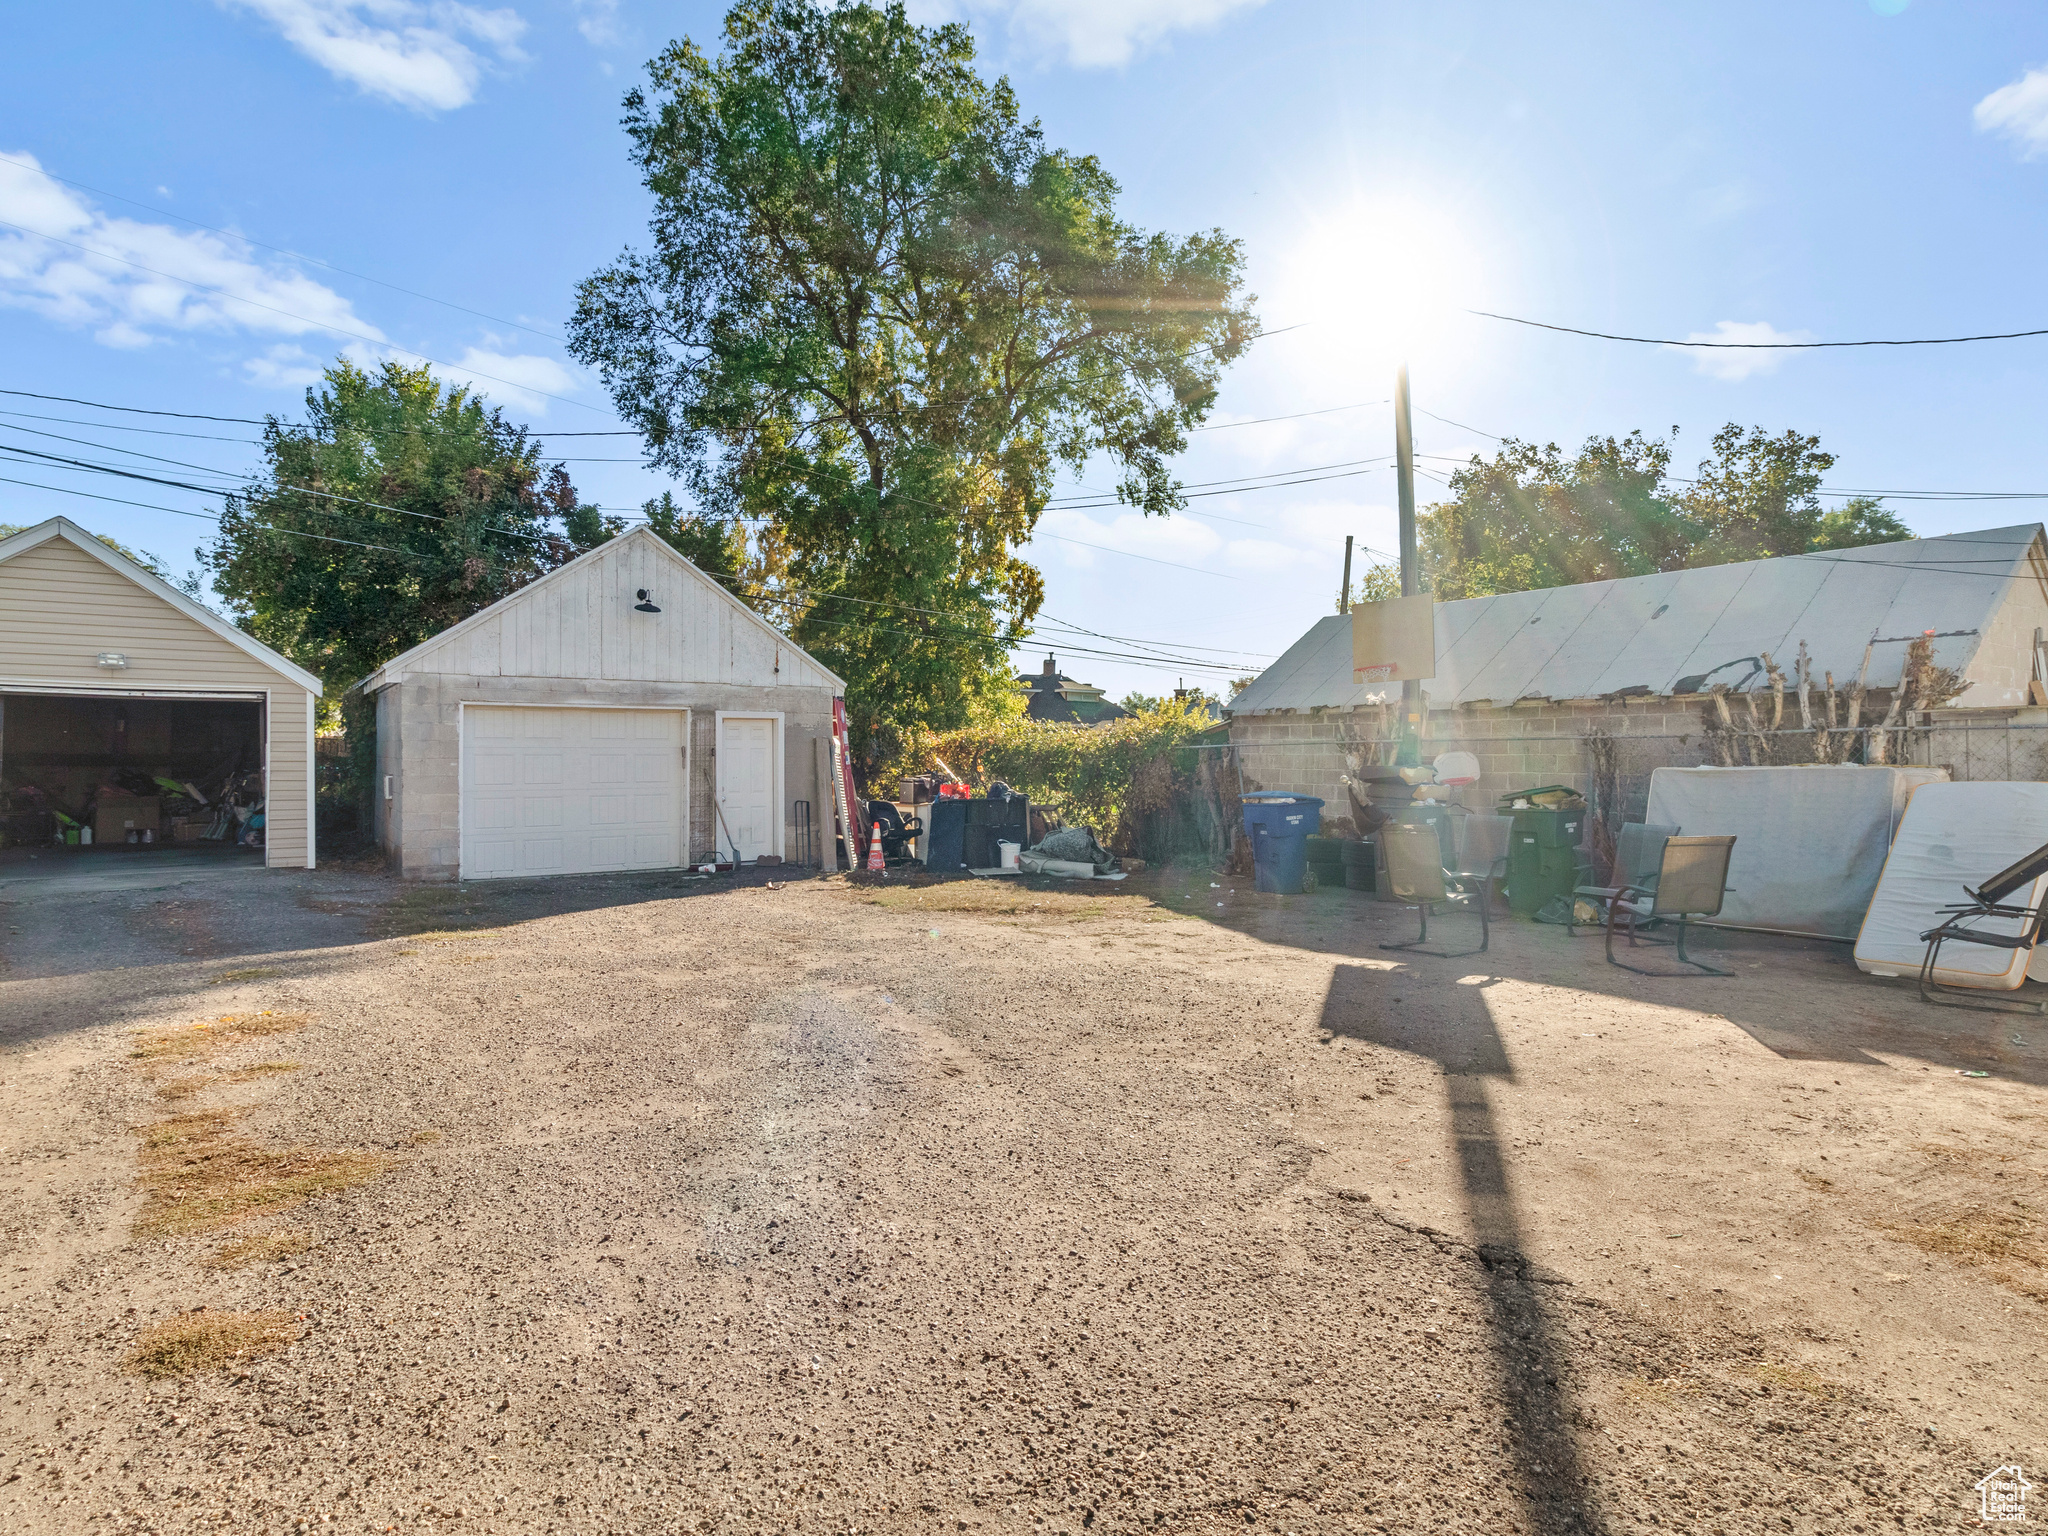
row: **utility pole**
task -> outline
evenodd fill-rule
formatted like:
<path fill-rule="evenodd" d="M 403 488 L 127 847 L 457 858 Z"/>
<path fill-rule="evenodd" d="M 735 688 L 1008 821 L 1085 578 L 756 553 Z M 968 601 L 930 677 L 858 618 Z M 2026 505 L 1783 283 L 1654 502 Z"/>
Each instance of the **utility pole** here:
<path fill-rule="evenodd" d="M 1419 593 L 1419 564 L 1414 485 L 1413 441 L 1408 370 L 1404 362 L 1396 374 L 1395 421 L 1401 594 L 1406 598 Z M 1396 760 L 1403 766 L 1419 764 L 1422 721 L 1421 680 L 1410 678 L 1403 681 L 1402 723 Z"/>
<path fill-rule="evenodd" d="M 1354 536 L 1346 536 L 1343 569 L 1343 578 L 1338 609 L 1340 615 L 1348 613 L 1351 599 L 1351 578 Z"/>

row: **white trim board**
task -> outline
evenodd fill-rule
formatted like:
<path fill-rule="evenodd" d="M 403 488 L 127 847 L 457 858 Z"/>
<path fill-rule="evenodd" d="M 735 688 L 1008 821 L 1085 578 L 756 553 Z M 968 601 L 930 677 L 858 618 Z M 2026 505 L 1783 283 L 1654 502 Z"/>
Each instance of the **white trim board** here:
<path fill-rule="evenodd" d="M 324 692 L 322 681 L 122 555 L 67 518 L 58 516 L 0 541 L 0 563 L 59 537 L 138 585 L 258 661 L 317 696 Z"/>
<path fill-rule="evenodd" d="M 242 690 L 112 687 L 63 682 L 32 681 L 0 677 L 0 693 L 97 698 L 127 698 L 262 703 L 267 697 L 266 690 Z"/>

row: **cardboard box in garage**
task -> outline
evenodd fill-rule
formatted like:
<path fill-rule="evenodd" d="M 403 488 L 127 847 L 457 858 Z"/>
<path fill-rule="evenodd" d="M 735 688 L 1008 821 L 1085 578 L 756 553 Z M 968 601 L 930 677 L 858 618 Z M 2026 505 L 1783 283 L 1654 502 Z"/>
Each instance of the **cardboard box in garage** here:
<path fill-rule="evenodd" d="M 95 843 L 125 843 L 130 830 L 156 832 L 160 830 L 160 796 L 140 797 L 102 789 L 97 800 L 94 831 Z"/>

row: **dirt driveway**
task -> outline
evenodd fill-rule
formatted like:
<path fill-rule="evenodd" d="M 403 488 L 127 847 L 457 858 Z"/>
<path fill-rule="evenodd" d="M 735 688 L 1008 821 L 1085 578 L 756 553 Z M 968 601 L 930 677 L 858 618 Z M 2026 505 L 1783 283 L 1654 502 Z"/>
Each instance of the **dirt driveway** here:
<path fill-rule="evenodd" d="M 1503 923 L 1489 955 L 1442 959 L 1380 950 L 1412 920 L 1344 893 L 1263 898 L 1178 871 L 1075 892 L 973 882 L 906 888 L 818 878 L 771 889 L 658 877 L 408 890 L 371 875 L 321 871 L 136 890 L 4 891 L 0 984 L 0 1528 L 9 1531 L 901 1532 L 1856 1531 L 1978 1528 L 1975 1481 L 2001 1464 L 2044 1461 L 2048 1027 L 2012 1017 L 1928 1009 L 1828 947 L 1743 937 L 1720 951 L 1733 980 L 1646 981 L 1601 965 L 1596 940 Z"/>

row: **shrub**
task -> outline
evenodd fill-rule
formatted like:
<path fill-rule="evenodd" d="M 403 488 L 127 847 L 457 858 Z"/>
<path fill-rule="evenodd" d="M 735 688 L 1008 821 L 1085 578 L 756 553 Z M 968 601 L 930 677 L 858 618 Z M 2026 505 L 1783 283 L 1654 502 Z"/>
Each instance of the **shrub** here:
<path fill-rule="evenodd" d="M 1094 726 L 1016 718 L 947 732 L 909 736 L 882 776 L 883 784 L 933 769 L 938 758 L 980 790 L 1000 779 L 1071 824 L 1093 826 L 1105 841 L 1130 843 L 1129 822 L 1136 816 L 1162 808 L 1149 803 L 1163 794 L 1170 795 L 1176 767 L 1184 774 L 1195 753 L 1179 751 L 1216 727 L 1202 704 L 1180 704 L 1170 700 L 1140 714 Z"/>

